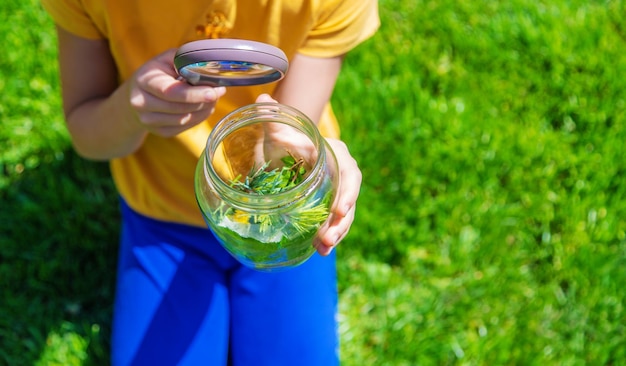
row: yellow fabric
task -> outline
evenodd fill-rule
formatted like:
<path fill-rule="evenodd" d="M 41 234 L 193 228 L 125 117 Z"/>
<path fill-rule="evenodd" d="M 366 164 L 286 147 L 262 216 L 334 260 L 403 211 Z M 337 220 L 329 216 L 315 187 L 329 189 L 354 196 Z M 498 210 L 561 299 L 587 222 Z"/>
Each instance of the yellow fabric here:
<path fill-rule="evenodd" d="M 373 34 L 379 26 L 376 0 L 219 0 L 215 1 L 199 0 L 42 0 L 43 5 L 60 27 L 83 38 L 108 40 L 122 81 L 130 77 L 134 71 L 149 59 L 169 48 L 175 48 L 190 41 L 211 37 L 248 39 L 272 44 L 282 49 L 290 59 L 298 52 L 312 57 L 332 57 L 345 53 Z M 143 214 L 157 219 L 205 226 L 195 200 L 193 179 L 196 163 L 205 145 L 212 126 L 230 111 L 254 102 L 256 97 L 263 92 L 272 93 L 276 84 L 248 87 L 232 87 L 218 103 L 215 112 L 207 122 L 169 139 L 149 135 L 140 149 L 131 155 L 111 162 L 112 176 L 120 193 L 132 208 Z M 338 137 L 339 129 L 329 104 L 318 124 L 323 136 Z"/>

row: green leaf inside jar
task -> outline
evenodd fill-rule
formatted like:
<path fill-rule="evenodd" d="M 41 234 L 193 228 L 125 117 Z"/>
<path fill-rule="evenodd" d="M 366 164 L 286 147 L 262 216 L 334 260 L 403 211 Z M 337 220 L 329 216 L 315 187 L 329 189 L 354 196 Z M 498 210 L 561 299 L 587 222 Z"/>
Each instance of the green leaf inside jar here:
<path fill-rule="evenodd" d="M 271 247 L 264 248 L 268 253 L 259 252 L 260 260 L 271 255 L 277 250 L 313 236 L 329 215 L 329 206 L 332 193 L 328 192 L 322 196 L 312 196 L 292 206 L 287 210 L 276 213 L 259 213 L 247 212 L 223 205 L 214 212 L 214 216 L 218 224 L 222 229 L 227 230 L 226 235 L 243 247 L 256 246 L 260 243 L 274 243 Z M 281 193 L 294 188 L 304 180 L 307 170 L 304 159 L 289 154 L 280 159 L 284 165 L 280 168 L 270 169 L 271 161 L 267 161 L 259 166 L 254 166 L 245 177 L 238 176 L 230 182 L 231 187 L 249 194 L 262 195 L 269 195 Z"/>

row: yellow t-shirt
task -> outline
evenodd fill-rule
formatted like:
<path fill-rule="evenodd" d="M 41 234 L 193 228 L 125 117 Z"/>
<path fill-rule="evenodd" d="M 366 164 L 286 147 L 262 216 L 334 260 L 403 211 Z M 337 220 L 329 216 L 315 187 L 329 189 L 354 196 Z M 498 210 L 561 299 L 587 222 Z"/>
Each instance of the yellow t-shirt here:
<path fill-rule="evenodd" d="M 215 1 L 199 0 L 42 0 L 43 5 L 59 26 L 80 37 L 91 39 L 107 39 L 122 82 L 128 78 L 146 61 L 169 48 L 176 48 L 190 41 L 207 38 L 237 38 L 269 43 L 282 49 L 290 59 L 297 53 L 315 57 L 333 57 L 347 52 L 372 35 L 379 26 L 376 0 L 219 0 Z M 205 145 L 212 126 L 228 113 L 241 106 L 253 103 L 260 93 L 273 93 L 276 83 L 249 87 L 232 87 L 217 104 L 215 112 L 207 121 L 172 138 L 163 138 L 150 134 L 139 150 L 128 156 L 110 161 L 112 176 L 121 195 L 134 210 L 152 218 L 200 226 L 205 225 L 195 200 L 194 189 L 195 166 Z M 329 105 L 318 124 L 323 136 L 338 137 L 338 125 Z"/>

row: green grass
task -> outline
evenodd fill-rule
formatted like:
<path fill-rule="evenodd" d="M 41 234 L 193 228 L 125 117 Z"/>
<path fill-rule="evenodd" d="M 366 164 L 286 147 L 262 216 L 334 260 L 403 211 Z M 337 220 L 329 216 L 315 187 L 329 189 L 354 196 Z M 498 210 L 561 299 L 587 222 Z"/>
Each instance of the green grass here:
<path fill-rule="evenodd" d="M 382 27 L 379 33 L 348 57 L 334 99 L 344 136 L 365 174 L 356 222 L 339 250 L 342 354 L 345 365 L 626 365 L 626 196 L 626 36 L 625 5 L 620 1 L 404 1 L 380 0 Z M 15 365 L 48 364 L 71 365 L 106 364 L 118 220 L 116 197 L 104 165 L 84 162 L 72 153 L 60 113 L 52 24 L 34 0 L 0 4 L 7 19 L 0 23 L 5 55 L 0 58 L 0 147 L 0 290 L 0 363 Z"/>

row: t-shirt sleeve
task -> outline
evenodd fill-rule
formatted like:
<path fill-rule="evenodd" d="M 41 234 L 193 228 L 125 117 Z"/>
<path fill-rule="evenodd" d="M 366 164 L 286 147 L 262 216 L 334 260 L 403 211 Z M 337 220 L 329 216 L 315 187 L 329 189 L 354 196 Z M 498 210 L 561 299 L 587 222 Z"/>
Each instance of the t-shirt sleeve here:
<path fill-rule="evenodd" d="M 321 1 L 320 8 L 313 27 L 306 41 L 298 51 L 303 54 L 316 57 L 333 57 L 346 53 L 373 35 L 380 25 L 377 0 L 332 0 L 330 1 Z"/>
<path fill-rule="evenodd" d="M 87 13 L 83 7 L 83 2 L 78 0 L 41 0 L 42 5 L 58 26 L 73 34 L 84 38 L 93 39 L 101 39 L 103 36 Z"/>

